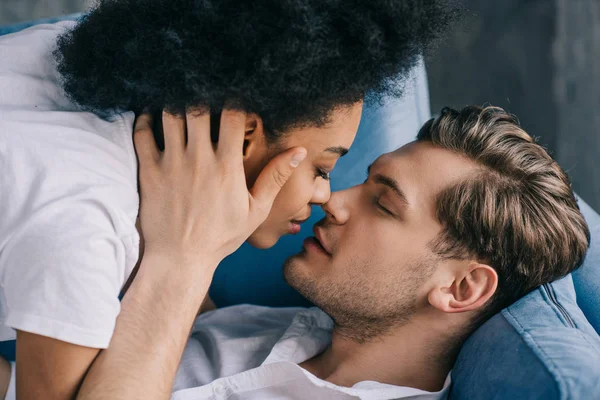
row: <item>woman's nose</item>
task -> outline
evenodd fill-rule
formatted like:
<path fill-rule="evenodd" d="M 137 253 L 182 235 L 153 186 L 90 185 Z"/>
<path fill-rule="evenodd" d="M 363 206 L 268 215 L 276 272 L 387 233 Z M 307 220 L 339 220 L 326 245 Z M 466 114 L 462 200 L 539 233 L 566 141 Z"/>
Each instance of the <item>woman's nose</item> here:
<path fill-rule="evenodd" d="M 315 184 L 313 195 L 311 199 L 311 204 L 324 204 L 328 202 L 331 195 L 330 180 L 318 179 Z"/>

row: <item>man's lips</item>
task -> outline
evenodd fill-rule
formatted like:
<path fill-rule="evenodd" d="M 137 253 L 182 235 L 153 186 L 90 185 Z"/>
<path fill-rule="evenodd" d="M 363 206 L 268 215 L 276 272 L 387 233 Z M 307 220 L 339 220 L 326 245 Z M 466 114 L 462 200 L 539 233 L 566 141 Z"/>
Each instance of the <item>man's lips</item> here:
<path fill-rule="evenodd" d="M 327 254 L 332 255 L 332 251 L 331 249 L 324 238 L 323 231 L 321 227 L 317 225 L 313 226 L 313 232 L 316 240 L 321 246 L 325 251 Z"/>

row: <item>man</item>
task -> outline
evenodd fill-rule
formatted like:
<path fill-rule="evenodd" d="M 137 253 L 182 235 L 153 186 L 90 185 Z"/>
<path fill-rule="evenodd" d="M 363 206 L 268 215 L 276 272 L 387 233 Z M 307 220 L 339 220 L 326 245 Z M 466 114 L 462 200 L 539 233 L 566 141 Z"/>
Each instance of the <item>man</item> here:
<path fill-rule="evenodd" d="M 149 126 L 139 128 L 136 142 L 142 170 L 142 222 L 153 247 L 125 299 L 111 346 L 98 356 L 81 388 L 81 398 L 167 398 L 174 378 L 173 399 L 349 399 L 444 398 L 449 386 L 449 374 L 463 341 L 485 320 L 541 284 L 563 277 L 583 264 L 590 236 L 566 175 L 545 150 L 521 129 L 514 117 L 497 108 L 467 107 L 459 112 L 445 108 L 439 117 L 424 124 L 415 141 L 374 161 L 363 184 L 333 194 L 323 208 L 327 216 L 314 227 L 315 236 L 306 240 L 302 252 L 289 258 L 284 267 L 285 280 L 320 308 L 308 309 L 274 309 L 244 305 L 217 310 L 198 317 L 184 351 L 192 318 L 206 292 L 217 261 L 209 255 L 232 252 L 229 238 L 217 245 L 213 237 L 238 237 L 240 228 L 224 213 L 210 234 L 192 228 L 210 220 L 225 197 L 210 202 L 208 196 L 186 220 L 170 222 L 169 214 L 152 224 L 143 214 L 167 203 L 174 184 L 146 186 L 175 168 L 161 165 L 150 144 Z M 203 178 L 204 184 L 218 186 L 223 177 L 213 179 Z M 181 190 L 192 185 L 176 172 Z M 193 207 L 186 199 L 177 207 Z M 164 252 L 168 247 L 178 248 L 178 252 Z M 231 200 L 222 210 L 234 207 Z M 201 130 L 187 128 L 197 136 Z M 174 257 L 171 266 L 164 260 Z M 175 232 L 185 232 L 180 240 Z"/>

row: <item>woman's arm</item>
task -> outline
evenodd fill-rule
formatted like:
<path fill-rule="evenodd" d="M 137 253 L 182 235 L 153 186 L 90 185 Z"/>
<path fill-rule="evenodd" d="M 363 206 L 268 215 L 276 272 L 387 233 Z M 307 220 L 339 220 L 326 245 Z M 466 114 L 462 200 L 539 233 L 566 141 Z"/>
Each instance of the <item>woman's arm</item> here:
<path fill-rule="evenodd" d="M 108 349 L 101 352 L 93 364 L 80 390 L 78 398 L 89 399 L 129 399 L 133 398 L 154 399 L 168 399 L 171 393 L 171 386 L 194 319 L 211 282 L 214 265 L 174 265 L 174 260 L 168 257 L 145 255 L 139 273 L 123 299 L 121 312 L 117 320 L 116 329 Z"/>
<path fill-rule="evenodd" d="M 101 352 L 91 367 L 78 395 L 84 399 L 169 399 L 173 380 L 194 319 L 207 293 L 215 268 L 222 259 L 237 249 L 266 218 L 276 196 L 295 168 L 306 155 L 306 149 L 295 148 L 277 156 L 265 167 L 252 189 L 248 192 L 243 167 L 243 149 L 245 114 L 227 110 L 222 113 L 219 144 L 215 149 L 210 138 L 210 115 L 187 115 L 186 119 L 164 114 L 165 151 L 161 154 L 156 147 L 151 129 L 152 123 L 150 116 L 144 115 L 137 120 L 134 137 L 140 168 L 141 205 L 140 214 L 141 228 L 145 243 L 145 250 L 138 273 L 123 299 L 115 330 L 109 348 Z"/>
<path fill-rule="evenodd" d="M 7 360 L 0 356 L 0 398 L 3 399 L 6 397 L 7 391 L 9 387 L 12 372 L 11 371 L 11 365 Z"/>
<path fill-rule="evenodd" d="M 76 394 L 80 384 L 94 359 L 98 353 L 99 349 L 80 346 L 33 333 L 17 330 L 16 353 L 16 365 L 18 365 L 18 372 L 16 376 L 16 393 L 19 400 L 37 399 L 62 400 L 72 399 Z"/>

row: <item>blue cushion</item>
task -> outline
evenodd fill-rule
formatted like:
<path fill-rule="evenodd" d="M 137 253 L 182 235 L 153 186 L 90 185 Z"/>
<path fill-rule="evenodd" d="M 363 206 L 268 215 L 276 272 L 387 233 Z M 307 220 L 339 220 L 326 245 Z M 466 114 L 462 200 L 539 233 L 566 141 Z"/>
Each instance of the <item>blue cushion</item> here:
<path fill-rule="evenodd" d="M 542 399 L 547 400 L 600 399 L 600 338 L 577 305 L 572 278 L 568 276 L 564 279 L 540 287 L 489 320 L 465 342 L 452 373 L 453 385 L 449 399 L 489 400 L 498 399 Z"/>
<path fill-rule="evenodd" d="M 600 216 L 588 205 L 584 202 L 579 200 L 580 207 L 588 223 L 591 233 L 591 245 L 586 257 L 584 264 L 578 270 L 573 273 L 574 286 L 577 294 L 577 302 L 589 321 L 600 335 Z"/>

